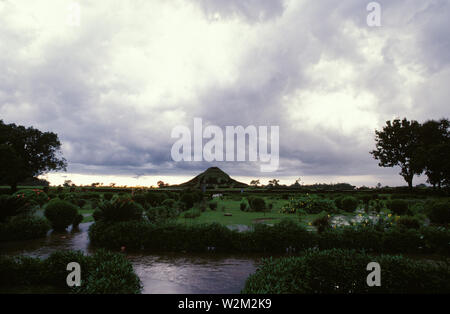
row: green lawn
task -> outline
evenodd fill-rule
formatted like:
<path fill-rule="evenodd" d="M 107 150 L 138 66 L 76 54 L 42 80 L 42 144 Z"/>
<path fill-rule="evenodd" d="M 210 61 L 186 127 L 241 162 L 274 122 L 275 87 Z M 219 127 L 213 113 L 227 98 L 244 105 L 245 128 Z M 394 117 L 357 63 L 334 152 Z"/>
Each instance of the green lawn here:
<path fill-rule="evenodd" d="M 219 223 L 225 225 L 244 225 L 251 226 L 257 223 L 275 224 L 284 219 L 290 219 L 303 225 L 308 227 L 308 223 L 313 221 L 318 215 L 304 215 L 300 216 L 295 214 L 286 214 L 280 213 L 280 208 L 288 202 L 286 200 L 272 199 L 267 198 L 266 203 L 272 203 L 274 208 L 269 212 L 244 212 L 240 210 L 240 205 L 241 201 L 228 199 L 222 200 L 218 200 L 217 210 L 213 211 L 208 208 L 207 211 L 203 212 L 200 217 L 192 219 L 182 217 L 183 212 L 178 219 L 177 222 L 185 224 Z M 79 210 L 80 213 L 84 215 L 83 223 L 95 221 L 92 216 L 94 210 L 87 206 Z M 233 216 L 225 216 L 225 213 L 229 213 Z M 193 210 L 198 210 L 198 205 L 196 205 Z M 85 216 L 86 214 L 90 214 L 90 216 Z"/>
<path fill-rule="evenodd" d="M 296 222 L 300 222 L 306 226 L 310 222 L 318 215 L 305 215 L 301 216 L 294 214 L 286 214 L 280 213 L 280 208 L 288 202 L 286 200 L 266 199 L 266 203 L 272 203 L 274 208 L 269 212 L 244 212 L 240 210 L 240 205 L 241 201 L 225 199 L 226 200 L 218 200 L 217 210 L 213 211 L 208 208 L 205 212 L 202 213 L 200 217 L 192 219 L 182 217 L 182 214 L 178 220 L 179 223 L 195 224 L 208 223 L 219 223 L 225 225 L 244 225 L 251 226 L 256 223 L 263 223 L 274 224 L 279 222 L 284 219 L 290 219 Z M 225 213 L 229 213 L 233 216 L 225 216 Z M 196 205 L 194 210 L 198 209 Z"/>

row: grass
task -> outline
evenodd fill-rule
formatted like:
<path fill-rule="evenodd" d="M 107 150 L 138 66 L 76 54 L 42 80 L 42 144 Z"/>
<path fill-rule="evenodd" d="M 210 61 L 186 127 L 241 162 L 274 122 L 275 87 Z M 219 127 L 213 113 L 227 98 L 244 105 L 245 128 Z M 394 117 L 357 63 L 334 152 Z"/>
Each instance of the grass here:
<path fill-rule="evenodd" d="M 217 210 L 213 211 L 208 208 L 205 212 L 202 213 L 200 217 L 192 219 L 179 217 L 178 220 L 179 223 L 193 224 L 212 223 L 219 223 L 225 225 L 244 225 L 251 226 L 255 224 L 259 219 L 261 223 L 273 224 L 277 223 L 284 219 L 290 219 L 300 223 L 306 226 L 319 215 L 305 215 L 301 216 L 294 214 L 288 214 L 280 213 L 280 208 L 288 202 L 285 200 L 277 200 L 273 199 L 269 200 L 266 199 L 266 203 L 272 203 L 274 208 L 269 212 L 244 212 L 240 210 L 240 200 L 234 200 L 227 199 L 223 200 L 218 200 Z M 198 206 L 195 206 L 192 210 L 199 210 Z M 225 216 L 225 212 L 230 214 L 233 216 Z"/>

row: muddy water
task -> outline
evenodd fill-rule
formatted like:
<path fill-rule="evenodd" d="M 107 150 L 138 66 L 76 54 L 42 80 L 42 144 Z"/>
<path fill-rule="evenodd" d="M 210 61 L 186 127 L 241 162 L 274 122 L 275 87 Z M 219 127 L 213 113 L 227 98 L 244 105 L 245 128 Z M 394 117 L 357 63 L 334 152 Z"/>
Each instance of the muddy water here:
<path fill-rule="evenodd" d="M 127 255 L 143 285 L 143 293 L 206 293 L 210 294 L 233 293 L 239 293 L 244 286 L 246 278 L 256 270 L 256 265 L 262 256 L 237 256 L 210 254 L 137 254 L 133 253 Z M 57 250 L 81 250 L 89 254 L 95 250 L 89 246 L 88 230 L 91 223 L 80 224 L 79 230 L 69 231 L 64 234 L 50 234 L 44 239 L 0 244 L 0 254 L 17 255 L 25 255 L 41 257 L 45 257 Z"/>

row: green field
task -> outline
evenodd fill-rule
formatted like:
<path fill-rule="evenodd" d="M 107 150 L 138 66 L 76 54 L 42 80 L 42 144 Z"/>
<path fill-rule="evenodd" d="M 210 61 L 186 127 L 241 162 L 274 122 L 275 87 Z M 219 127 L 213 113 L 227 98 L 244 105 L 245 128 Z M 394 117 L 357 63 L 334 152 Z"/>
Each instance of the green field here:
<path fill-rule="evenodd" d="M 274 224 L 279 222 L 284 219 L 289 219 L 307 226 L 317 215 L 305 215 L 301 216 L 294 214 L 290 214 L 280 213 L 281 207 L 287 203 L 287 200 L 272 200 L 268 198 L 265 198 L 266 202 L 274 204 L 272 210 L 268 212 L 245 212 L 240 210 L 240 205 L 241 201 L 225 199 L 218 200 L 218 205 L 216 210 L 208 209 L 196 218 L 183 218 L 183 213 L 178 219 L 179 223 L 191 224 L 214 223 L 219 223 L 227 226 L 234 225 L 242 225 L 251 226 L 258 223 Z M 189 211 L 199 210 L 198 205 Z M 231 216 L 227 216 L 224 214 L 231 214 Z"/>

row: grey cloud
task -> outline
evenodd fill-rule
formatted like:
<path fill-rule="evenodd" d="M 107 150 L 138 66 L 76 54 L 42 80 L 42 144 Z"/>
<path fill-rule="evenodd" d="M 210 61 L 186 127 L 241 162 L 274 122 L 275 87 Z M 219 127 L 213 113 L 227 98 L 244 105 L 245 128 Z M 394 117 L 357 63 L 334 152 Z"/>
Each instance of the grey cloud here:
<path fill-rule="evenodd" d="M 216 14 L 218 14 L 223 18 L 242 18 L 249 22 L 257 22 L 269 20 L 281 16 L 284 10 L 284 0 L 229 0 L 225 1 L 217 0 L 194 0 L 204 11 L 206 16 L 210 19 L 214 19 Z"/>
<path fill-rule="evenodd" d="M 20 32 L 6 24 L 0 31 L 1 42 L 0 65 L 5 71 L 0 72 L 0 113 L 7 122 L 15 122 L 51 130 L 59 134 L 64 144 L 71 171 L 81 173 L 116 174 L 186 174 L 219 164 L 206 162 L 172 163 L 169 151 L 174 140 L 169 137 L 174 122 L 163 119 L 167 110 L 180 109 L 185 115 L 183 121 L 192 128 L 192 117 L 202 117 L 205 125 L 209 123 L 223 127 L 227 125 L 280 125 L 281 162 L 279 171 L 274 175 L 397 175 L 397 169 L 379 169 L 369 153 L 373 146 L 373 137 L 358 129 L 351 135 L 327 128 L 327 121 L 322 121 L 323 127 L 308 128 L 293 124 L 283 100 L 284 96 L 299 92 L 327 90 L 326 82 L 316 81 L 308 76 L 307 70 L 324 58 L 351 63 L 358 71 L 355 82 L 340 82 L 339 89 L 349 85 L 361 92 L 368 91 L 378 99 L 373 114 L 381 124 L 395 116 L 406 116 L 420 119 L 439 118 L 448 113 L 448 90 L 445 86 L 450 78 L 449 29 L 450 14 L 448 1 L 409 2 L 405 1 L 383 1 L 383 29 L 368 29 L 365 23 L 367 13 L 364 2 L 354 0 L 338 3 L 334 1 L 299 2 L 269 1 L 199 1 L 195 2 L 211 19 L 217 12 L 224 18 L 244 23 L 259 36 L 258 41 L 248 42 L 244 53 L 240 60 L 236 79 L 230 84 L 211 84 L 196 91 L 195 100 L 183 100 L 174 105 L 162 99 L 147 112 L 142 112 L 133 101 L 139 94 L 140 86 L 116 76 L 109 63 L 115 47 L 110 43 L 121 27 L 109 15 L 84 27 L 77 39 L 56 41 L 43 49 L 41 62 L 23 59 L 13 51 L 28 48 L 36 38 L 34 32 Z M 383 62 L 374 64 L 366 59 L 359 42 L 349 30 L 366 32 L 387 39 L 382 51 Z M 404 78 L 399 72 L 412 64 L 426 69 L 420 73 L 427 80 L 415 90 L 405 91 Z M 260 176 L 258 165 L 250 163 L 220 163 L 220 167 L 234 175 Z M 408 97 L 412 97 L 414 106 L 410 108 Z M 112 92 L 119 97 L 104 97 Z M 300 113 L 305 104 L 299 104 Z"/>

